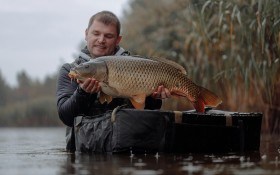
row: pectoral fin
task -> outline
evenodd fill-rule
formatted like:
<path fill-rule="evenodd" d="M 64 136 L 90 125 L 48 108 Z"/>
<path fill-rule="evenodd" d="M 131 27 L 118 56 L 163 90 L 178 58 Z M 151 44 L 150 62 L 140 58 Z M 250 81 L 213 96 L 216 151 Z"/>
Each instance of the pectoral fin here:
<path fill-rule="evenodd" d="M 106 94 L 101 91 L 100 94 L 99 100 L 102 105 L 104 102 L 110 103 L 112 100 L 112 96 Z"/>
<path fill-rule="evenodd" d="M 134 95 L 130 98 L 129 99 L 134 107 L 137 109 L 144 109 L 145 106 L 146 94 L 137 94 L 139 95 Z"/>

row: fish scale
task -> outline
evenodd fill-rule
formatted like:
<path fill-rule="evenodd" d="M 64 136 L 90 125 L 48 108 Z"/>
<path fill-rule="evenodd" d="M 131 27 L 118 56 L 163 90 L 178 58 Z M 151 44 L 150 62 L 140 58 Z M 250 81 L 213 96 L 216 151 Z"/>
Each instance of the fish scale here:
<path fill-rule="evenodd" d="M 132 62 L 127 62 L 126 61 L 124 65 L 121 64 L 125 61 L 121 61 L 121 59 L 117 59 L 115 60 L 106 62 L 109 70 L 108 77 L 109 86 L 116 87 L 114 83 L 118 82 L 122 82 L 122 86 L 116 88 L 120 90 L 123 88 L 126 90 L 130 90 L 132 91 L 121 92 L 123 93 L 127 93 L 132 94 L 135 90 L 142 91 L 144 90 L 147 94 L 149 93 L 161 84 L 166 85 L 166 87 L 170 87 L 164 82 L 168 82 L 172 79 L 171 78 L 170 76 L 164 76 L 163 72 L 164 74 L 166 67 L 164 66 L 160 66 L 159 68 L 158 62 L 148 61 L 145 60 L 136 62 L 130 61 Z M 114 70 L 117 67 L 123 67 L 119 72 Z M 119 78 L 115 75 L 122 74 L 123 76 L 118 79 Z M 124 70 L 126 70 L 127 74 L 123 74 Z M 129 88 L 124 88 L 124 87 L 128 87 Z"/>
<path fill-rule="evenodd" d="M 92 77 L 101 82 L 101 89 L 105 96 L 105 97 L 100 100 L 110 102 L 113 97 L 124 97 L 130 99 L 135 108 L 144 108 L 145 101 L 145 97 L 151 95 L 156 90 L 158 86 L 162 85 L 170 91 L 172 95 L 186 97 L 191 102 L 192 102 L 195 108 L 199 112 L 204 112 L 204 107 L 206 106 L 215 107 L 222 102 L 220 98 L 212 92 L 202 87 L 197 85 L 188 78 L 185 72 L 186 72 L 181 66 L 176 63 L 166 59 L 153 58 L 149 59 L 139 57 L 127 56 L 107 56 L 103 57 L 100 57 L 72 68 L 69 74 L 70 78 L 81 78 Z"/>

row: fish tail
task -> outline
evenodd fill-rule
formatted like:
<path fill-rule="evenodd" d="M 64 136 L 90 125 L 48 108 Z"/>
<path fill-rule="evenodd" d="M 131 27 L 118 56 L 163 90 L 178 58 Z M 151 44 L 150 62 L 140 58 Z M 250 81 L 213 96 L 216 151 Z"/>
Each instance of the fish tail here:
<path fill-rule="evenodd" d="M 199 87 L 200 89 L 200 93 L 197 99 L 193 104 L 197 112 L 204 112 L 205 105 L 206 106 L 213 107 L 217 107 L 218 105 L 222 103 L 222 101 L 217 95 L 205 88 L 201 87 Z"/>

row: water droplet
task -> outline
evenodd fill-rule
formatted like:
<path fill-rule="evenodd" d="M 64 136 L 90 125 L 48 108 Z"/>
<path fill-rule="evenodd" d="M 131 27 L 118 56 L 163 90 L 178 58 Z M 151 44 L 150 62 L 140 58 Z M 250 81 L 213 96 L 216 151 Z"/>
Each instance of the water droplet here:
<path fill-rule="evenodd" d="M 160 157 L 158 153 L 158 151 L 155 156 L 157 160 L 159 157 Z"/>
<path fill-rule="evenodd" d="M 276 156 L 275 159 L 275 165 L 277 168 L 279 163 L 278 160 L 278 156 Z"/>
<path fill-rule="evenodd" d="M 142 159 L 138 159 L 138 162 L 133 164 L 135 165 L 133 166 L 141 167 L 146 166 L 146 163 L 142 162 Z"/>
<path fill-rule="evenodd" d="M 193 160 L 193 156 L 190 156 L 186 158 L 185 157 L 184 161 L 192 161 Z"/>
<path fill-rule="evenodd" d="M 239 160 L 240 160 L 240 163 L 243 163 L 245 159 L 244 155 L 243 157 L 242 155 Z"/>
<path fill-rule="evenodd" d="M 134 156 L 133 152 L 132 151 L 131 149 L 130 152 L 130 158 L 133 158 Z"/>
<path fill-rule="evenodd" d="M 247 160 L 247 162 L 250 162 L 250 157 L 248 157 Z"/>
<path fill-rule="evenodd" d="M 243 162 L 245 163 L 241 163 L 241 168 L 251 168 L 255 166 L 255 163 L 253 162 Z"/>
<path fill-rule="evenodd" d="M 226 162 L 224 160 L 220 158 L 215 158 L 217 159 L 212 159 L 212 162 L 215 163 L 219 163 Z"/>
<path fill-rule="evenodd" d="M 265 155 L 261 156 L 261 159 L 265 161 L 267 159 L 267 155 L 263 154 Z"/>
<path fill-rule="evenodd" d="M 194 165 L 191 163 L 190 163 L 187 165 L 182 167 L 182 170 L 185 171 L 189 172 L 190 173 L 195 173 L 201 171 L 203 169 L 202 166 L 198 165 Z"/>

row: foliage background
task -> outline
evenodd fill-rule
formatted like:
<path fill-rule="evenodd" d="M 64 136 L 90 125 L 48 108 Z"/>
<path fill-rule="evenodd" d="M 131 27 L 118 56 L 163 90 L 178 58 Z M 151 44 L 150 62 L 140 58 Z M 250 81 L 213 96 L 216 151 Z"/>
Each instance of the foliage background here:
<path fill-rule="evenodd" d="M 264 113 L 263 127 L 264 131 L 280 132 L 280 106 L 279 102 L 280 92 L 279 60 L 280 50 L 280 1 L 276 0 L 165 0 L 158 1 L 144 0 L 131 0 L 129 7 L 124 13 L 122 20 L 122 31 L 123 39 L 121 45 L 133 53 L 138 55 L 164 57 L 175 61 L 184 66 L 190 78 L 198 84 L 212 90 L 223 99 L 223 103 L 218 109 L 230 111 L 249 112 L 260 112 Z M 0 72 L 0 126 L 54 126 L 61 125 L 56 112 L 55 93 L 57 75 L 50 75 L 42 82 L 30 79 L 26 73 L 23 71 L 18 73 L 18 87 L 9 87 Z M 163 109 L 184 110 L 193 108 L 185 99 L 171 99 L 164 101 Z"/>
<path fill-rule="evenodd" d="M 131 2 L 131 8 L 126 11 L 124 22 L 124 41 L 123 45 L 134 53 L 141 55 L 155 56 L 159 56 L 171 59 L 179 63 L 185 67 L 190 78 L 197 83 L 214 91 L 223 99 L 223 104 L 219 106 L 219 109 L 231 111 L 250 112 L 263 112 L 265 116 L 264 121 L 264 128 L 274 130 L 280 127 L 279 112 L 280 78 L 279 74 L 280 36 L 279 28 L 280 26 L 280 1 L 274 0 L 232 0 L 228 1 L 222 0 L 162 0 L 160 4 L 158 1 L 140 0 L 135 0 Z M 189 106 L 188 102 L 174 100 L 170 103 L 166 103 L 165 108 L 177 108 L 181 110 Z"/>
<path fill-rule="evenodd" d="M 25 71 L 22 71 L 17 74 L 18 87 L 9 87 L 0 72 L 0 93 L 1 97 L 0 102 L 0 127 L 3 126 L 61 126 L 57 113 L 55 97 L 57 75 L 46 76 L 43 82 L 37 80 L 33 80 L 27 75 Z"/>

